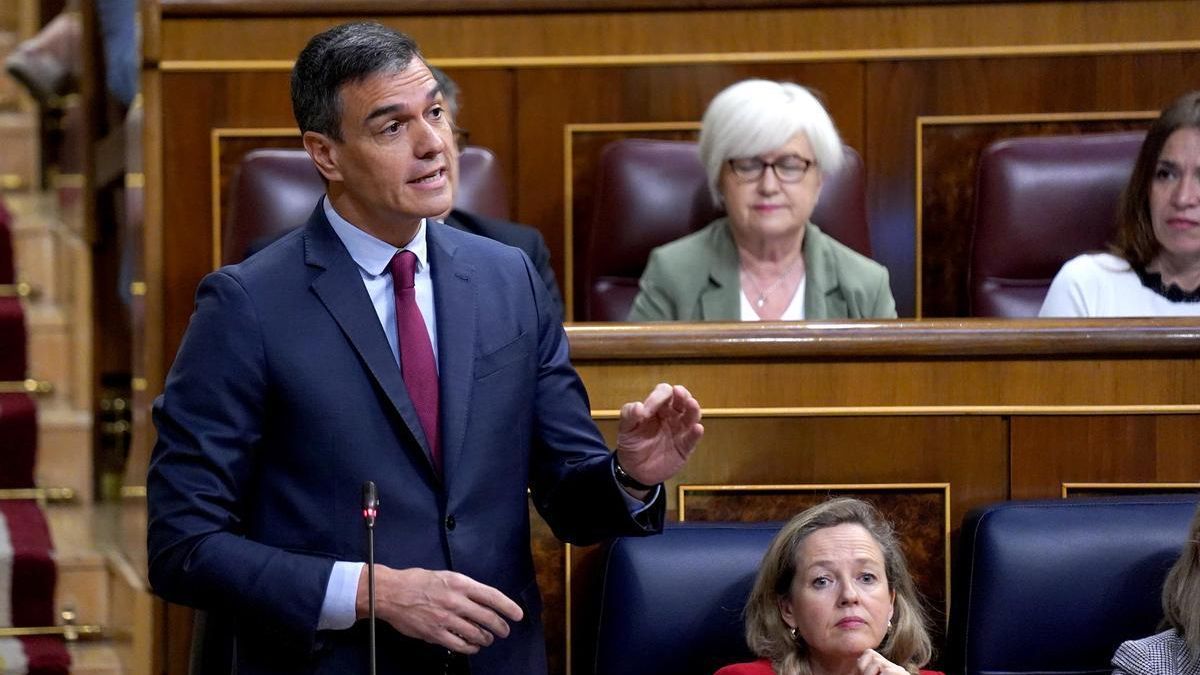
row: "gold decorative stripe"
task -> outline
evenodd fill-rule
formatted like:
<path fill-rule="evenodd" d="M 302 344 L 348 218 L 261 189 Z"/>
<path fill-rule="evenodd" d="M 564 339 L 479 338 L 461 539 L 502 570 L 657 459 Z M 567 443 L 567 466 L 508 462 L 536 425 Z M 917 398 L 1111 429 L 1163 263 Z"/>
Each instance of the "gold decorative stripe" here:
<path fill-rule="evenodd" d="M 918 127 L 926 126 L 976 124 L 1006 124 L 1072 122 L 1097 122 L 1104 121 L 1151 120 L 1158 117 L 1159 111 L 1133 110 L 1135 111 L 1107 111 L 1085 112 L 993 114 L 969 115 L 921 116 L 916 117 Z"/>
<path fill-rule="evenodd" d="M 0 393 L 18 393 L 41 394 L 50 394 L 53 390 L 53 384 L 47 381 L 29 378 L 21 381 L 0 381 Z"/>
<path fill-rule="evenodd" d="M 129 286 L 130 295 L 137 297 L 141 297 L 146 295 L 148 288 L 146 282 L 142 281 L 132 281 Z"/>
<path fill-rule="evenodd" d="M 234 127 L 230 128 L 213 128 L 212 135 L 214 140 L 225 138 L 268 137 L 300 137 L 300 133 L 297 127 L 266 127 L 262 128 L 248 127 Z"/>
<path fill-rule="evenodd" d="M 1174 482 L 1152 483 L 1126 483 L 1070 482 L 1062 482 L 1061 487 L 1061 497 L 1067 499 L 1071 491 L 1102 490 L 1111 490 L 1134 491 L 1142 490 L 1157 491 L 1186 490 L 1200 490 L 1200 483 L 1180 483 Z"/>
<path fill-rule="evenodd" d="M 9 298 L 16 297 L 32 299 L 38 295 L 37 291 L 27 282 L 18 282 L 14 284 L 0 284 L 0 298 Z"/>
<path fill-rule="evenodd" d="M 1191 51 L 1200 49 L 1200 40 L 1153 42 L 960 47 L 857 49 L 837 50 L 700 53 L 637 54 L 473 57 L 430 59 L 431 63 L 443 68 L 464 69 L 505 68 L 597 67 L 771 63 L 846 61 L 931 60 L 964 58 L 1095 55 Z M 160 72 L 291 71 L 294 60 L 243 60 L 162 60 L 159 65 Z"/>
<path fill-rule="evenodd" d="M 923 287 L 923 136 L 925 126 L 935 126 L 977 124 L 1009 124 L 1138 120 L 1153 119 L 1159 115 L 1158 111 L 1135 111 L 1072 112 L 1060 113 L 1029 113 L 929 116 L 918 116 L 915 121 L 915 200 L 914 235 L 915 239 L 914 284 L 914 315 L 916 319 L 922 319 Z"/>
<path fill-rule="evenodd" d="M 21 174 L 11 173 L 0 174 L 0 189 L 7 190 L 17 190 L 21 189 L 25 186 L 26 182 L 24 178 Z"/>
<path fill-rule="evenodd" d="M 120 491 L 121 497 L 127 499 L 145 499 L 147 495 L 147 491 L 146 486 L 123 486 Z"/>
<path fill-rule="evenodd" d="M 705 419 L 724 418 L 809 417 L 884 416 L 945 416 L 1072 415 L 1148 415 L 1193 414 L 1200 413 L 1200 404 L 1134 404 L 1130 405 L 973 405 L 885 406 L 821 406 L 708 408 L 702 412 Z M 598 409 L 591 412 L 594 420 L 619 420 L 619 409 Z"/>
<path fill-rule="evenodd" d="M 574 197 L 573 192 L 573 125 L 568 124 L 563 127 L 563 188 L 564 192 L 563 211 L 564 216 L 563 231 L 563 253 L 564 279 L 562 280 L 564 305 L 564 317 L 569 321 L 575 320 L 574 305 L 575 294 L 574 287 L 574 264 L 575 252 L 573 227 L 574 223 L 573 212 Z"/>
<path fill-rule="evenodd" d="M 80 173 L 58 173 L 52 177 L 50 182 L 55 189 L 72 188 L 82 188 L 85 183 L 85 176 Z"/>
<path fill-rule="evenodd" d="M 36 487 L 34 488 L 20 488 L 0 489 L 0 501 L 29 500 L 35 500 L 41 503 L 49 503 L 70 502 L 75 500 L 77 494 L 73 488 L 65 487 Z"/>
<path fill-rule="evenodd" d="M 61 626 L 35 627 L 14 628 L 10 627 L 0 628 L 0 638 L 9 637 L 60 636 L 67 641 L 74 641 L 81 638 L 98 639 L 104 637 L 104 632 L 101 626 L 95 625 L 65 625 Z"/>
<path fill-rule="evenodd" d="M 212 270 L 220 269 L 221 263 L 221 255 L 222 239 L 221 235 L 220 154 L 220 140 L 224 130 L 218 129 L 212 129 L 210 137 L 210 188 L 212 228 Z"/>
<path fill-rule="evenodd" d="M 140 172 L 131 172 L 125 174 L 124 185 L 127 189 L 143 189 L 145 186 L 145 175 Z"/>
<path fill-rule="evenodd" d="M 131 380 L 131 387 L 133 391 L 138 392 L 146 391 L 148 388 L 148 380 L 143 377 L 133 377 Z"/>

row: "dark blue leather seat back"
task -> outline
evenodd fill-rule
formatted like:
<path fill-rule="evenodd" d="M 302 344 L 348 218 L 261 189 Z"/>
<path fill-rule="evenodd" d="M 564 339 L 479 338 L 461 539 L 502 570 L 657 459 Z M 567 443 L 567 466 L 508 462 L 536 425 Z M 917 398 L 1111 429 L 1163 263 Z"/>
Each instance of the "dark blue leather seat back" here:
<path fill-rule="evenodd" d="M 752 659 L 743 639 L 742 613 L 760 563 L 769 544 L 781 523 L 683 523 L 668 526 L 662 535 L 643 538 L 621 538 L 610 544 L 604 564 L 594 667 L 596 675 L 711 675 L 719 666 Z"/>
<path fill-rule="evenodd" d="M 1161 617 L 1160 590 L 1167 571 L 1178 556 L 1200 497 L 1192 494 L 1094 499 L 1077 499 L 999 503 L 969 512 L 962 525 L 950 626 L 951 670 L 969 675 L 1006 675 L 1111 673 L 1110 658 L 1120 642 L 1153 634 Z"/>

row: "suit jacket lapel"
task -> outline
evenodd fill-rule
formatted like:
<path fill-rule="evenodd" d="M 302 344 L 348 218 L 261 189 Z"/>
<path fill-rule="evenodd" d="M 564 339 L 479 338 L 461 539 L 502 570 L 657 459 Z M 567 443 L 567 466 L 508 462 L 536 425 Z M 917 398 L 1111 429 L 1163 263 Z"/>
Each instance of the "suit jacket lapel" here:
<path fill-rule="evenodd" d="M 312 281 L 311 287 L 338 324 L 349 341 L 416 441 L 426 464 L 433 471 L 429 458 L 428 444 L 415 409 L 408 395 L 397 363 L 374 308 L 367 294 L 358 268 L 328 223 L 319 203 L 306 230 L 306 263 L 325 270 Z"/>
<path fill-rule="evenodd" d="M 427 244 L 434 291 L 437 321 L 441 439 L 444 475 L 448 487 L 454 478 L 464 451 L 463 445 L 468 419 L 468 409 L 474 374 L 477 312 L 475 290 L 471 280 L 473 267 L 456 254 L 457 248 L 446 225 L 432 223 L 427 230 Z"/>
<path fill-rule="evenodd" d="M 803 247 L 803 257 L 806 270 L 805 311 L 805 318 L 813 320 L 826 319 L 832 316 L 843 317 L 847 315 L 845 301 L 838 292 L 840 288 L 837 269 L 826 241 L 826 236 L 811 222 L 806 225 Z"/>
<path fill-rule="evenodd" d="M 726 221 L 722 219 L 723 223 L 712 231 L 711 247 L 712 256 L 709 262 L 709 284 L 700 294 L 701 313 L 700 320 L 723 318 L 727 320 L 736 320 L 740 315 L 740 301 L 738 295 L 740 287 L 738 276 L 738 254 Z"/>

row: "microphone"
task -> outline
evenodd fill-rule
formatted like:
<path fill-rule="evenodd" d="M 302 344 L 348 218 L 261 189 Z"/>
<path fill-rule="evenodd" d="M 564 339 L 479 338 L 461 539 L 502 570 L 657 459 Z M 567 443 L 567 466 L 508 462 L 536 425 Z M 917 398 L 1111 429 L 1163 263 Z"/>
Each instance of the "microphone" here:
<path fill-rule="evenodd" d="M 379 504 L 377 488 L 373 481 L 366 481 L 362 487 L 362 511 L 366 527 L 367 541 L 368 597 L 369 607 L 369 669 L 370 675 L 376 675 L 376 634 L 374 554 L 374 530 Z"/>

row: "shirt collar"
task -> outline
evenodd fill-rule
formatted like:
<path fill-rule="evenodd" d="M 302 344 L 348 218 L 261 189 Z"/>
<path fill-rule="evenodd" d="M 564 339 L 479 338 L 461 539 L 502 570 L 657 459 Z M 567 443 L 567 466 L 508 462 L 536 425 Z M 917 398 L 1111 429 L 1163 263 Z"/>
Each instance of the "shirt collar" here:
<path fill-rule="evenodd" d="M 323 200 L 324 212 L 335 233 L 345 246 L 351 257 L 365 272 L 377 277 L 387 271 L 390 261 L 399 250 L 408 250 L 413 252 L 418 260 L 418 273 L 426 268 L 427 260 L 426 219 L 422 219 L 417 232 L 407 245 L 400 249 L 360 229 L 337 214 L 327 196 Z"/>

